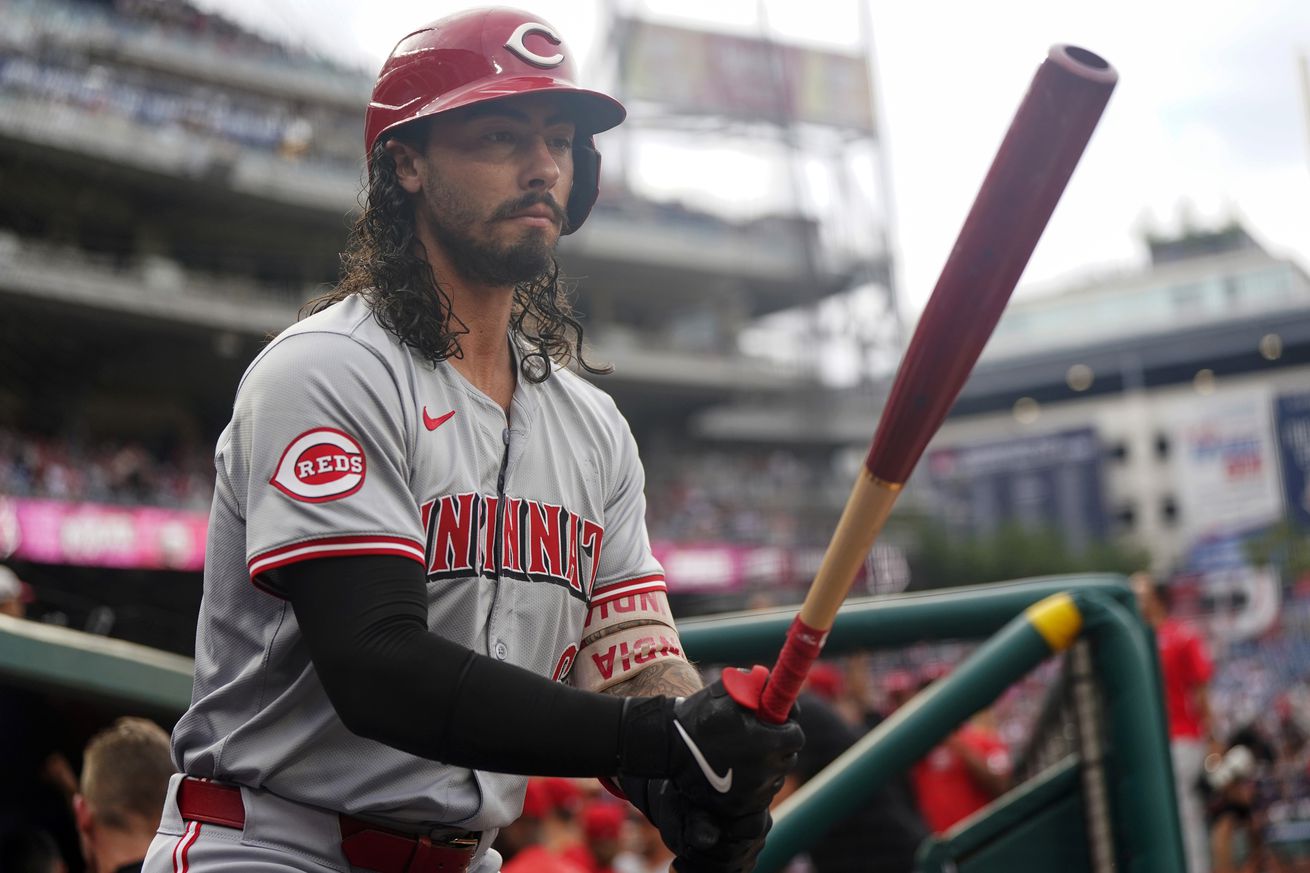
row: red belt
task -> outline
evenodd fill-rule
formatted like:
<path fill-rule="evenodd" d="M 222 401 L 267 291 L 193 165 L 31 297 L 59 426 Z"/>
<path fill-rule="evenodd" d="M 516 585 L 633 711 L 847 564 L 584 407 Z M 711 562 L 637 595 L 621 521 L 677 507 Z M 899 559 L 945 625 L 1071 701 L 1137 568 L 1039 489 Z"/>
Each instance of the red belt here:
<path fill-rule="evenodd" d="M 466 873 L 478 844 L 478 834 L 472 834 L 438 839 L 435 843 L 429 836 L 417 836 L 391 830 L 345 815 L 340 815 L 341 849 L 352 866 L 383 873 Z M 182 819 L 236 828 L 244 828 L 245 814 L 241 791 L 236 787 L 187 777 L 179 784 L 177 803 Z"/>

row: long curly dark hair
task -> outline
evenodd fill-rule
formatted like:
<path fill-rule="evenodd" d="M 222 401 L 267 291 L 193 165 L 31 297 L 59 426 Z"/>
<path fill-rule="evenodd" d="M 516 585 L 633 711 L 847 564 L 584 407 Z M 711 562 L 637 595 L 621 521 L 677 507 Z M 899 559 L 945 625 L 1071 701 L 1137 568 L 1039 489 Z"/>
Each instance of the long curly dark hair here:
<path fill-rule="evenodd" d="M 368 302 L 378 322 L 433 364 L 463 355 L 458 338 L 469 330 L 453 311 L 451 299 L 424 256 L 424 246 L 417 236 L 413 202 L 398 182 L 394 160 L 381 141 L 372 150 L 370 179 L 361 197 L 362 212 L 351 229 L 342 259 L 342 278 L 332 290 L 308 301 L 301 309 L 301 318 L 327 308 L 357 292 Z M 528 381 L 541 383 L 551 375 L 551 360 L 564 367 L 573 362 L 593 375 L 613 372 L 610 366 L 591 364 L 583 355 L 583 326 L 575 316 L 568 297 L 570 289 L 560 274 L 558 262 L 552 257 L 548 269 L 536 279 L 515 285 L 510 329 L 521 341 L 520 372 Z M 420 147 L 422 131 L 403 130 L 389 135 Z"/>

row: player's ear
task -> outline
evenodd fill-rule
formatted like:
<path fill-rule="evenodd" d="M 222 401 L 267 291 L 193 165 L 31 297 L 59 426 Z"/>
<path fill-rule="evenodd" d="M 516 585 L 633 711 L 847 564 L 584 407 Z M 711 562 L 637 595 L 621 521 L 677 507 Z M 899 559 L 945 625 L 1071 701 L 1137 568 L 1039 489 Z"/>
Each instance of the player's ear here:
<path fill-rule="evenodd" d="M 395 164 L 397 181 L 406 192 L 412 194 L 418 193 L 422 187 L 422 181 L 418 165 L 422 158 L 421 153 L 411 145 L 398 139 L 393 138 L 386 141 L 384 148 L 392 158 Z"/>
<path fill-rule="evenodd" d="M 74 795 L 72 804 L 76 828 L 83 839 L 91 839 L 95 829 L 94 817 L 85 798 L 80 792 Z"/>

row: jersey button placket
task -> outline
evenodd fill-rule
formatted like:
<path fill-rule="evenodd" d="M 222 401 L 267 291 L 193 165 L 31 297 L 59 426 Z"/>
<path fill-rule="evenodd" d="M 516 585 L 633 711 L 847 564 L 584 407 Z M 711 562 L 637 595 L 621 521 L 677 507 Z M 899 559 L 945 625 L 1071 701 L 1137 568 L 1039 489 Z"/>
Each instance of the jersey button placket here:
<path fill-rule="evenodd" d="M 500 586 L 503 571 L 500 558 L 502 547 L 499 534 L 496 538 L 496 555 L 494 560 L 496 587 L 492 602 L 487 628 L 487 633 L 491 643 L 489 647 L 490 653 L 497 659 L 503 661 L 508 658 L 508 648 L 503 639 L 494 637 L 502 608 Z M 496 526 L 499 532 L 504 530 L 505 494 L 506 476 L 508 467 L 511 433 L 510 427 L 502 427 L 500 434 L 502 446 L 496 485 L 496 491 L 499 499 Z"/>

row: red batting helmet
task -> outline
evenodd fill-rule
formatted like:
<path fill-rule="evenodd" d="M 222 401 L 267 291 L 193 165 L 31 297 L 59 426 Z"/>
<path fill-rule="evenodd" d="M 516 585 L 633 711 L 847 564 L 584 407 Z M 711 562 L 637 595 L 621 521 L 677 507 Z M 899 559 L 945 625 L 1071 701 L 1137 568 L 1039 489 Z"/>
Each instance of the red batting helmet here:
<path fill-rule="evenodd" d="M 575 230 L 586 219 L 598 194 L 600 157 L 594 146 L 593 135 L 622 123 L 626 114 L 622 104 L 603 94 L 578 87 L 573 57 L 554 28 L 526 13 L 506 7 L 465 11 L 431 23 L 404 37 L 391 52 L 376 81 L 365 119 L 365 153 L 369 155 L 379 139 L 403 125 L 453 109 L 528 93 L 556 93 L 567 95 L 577 126 L 574 151 L 574 187 L 567 206 L 570 227 Z"/>

